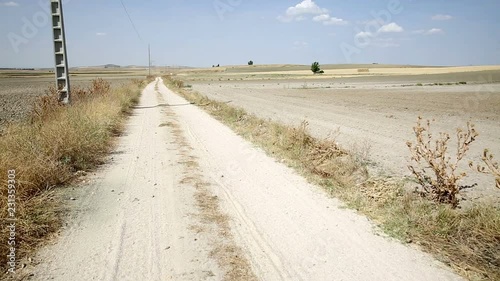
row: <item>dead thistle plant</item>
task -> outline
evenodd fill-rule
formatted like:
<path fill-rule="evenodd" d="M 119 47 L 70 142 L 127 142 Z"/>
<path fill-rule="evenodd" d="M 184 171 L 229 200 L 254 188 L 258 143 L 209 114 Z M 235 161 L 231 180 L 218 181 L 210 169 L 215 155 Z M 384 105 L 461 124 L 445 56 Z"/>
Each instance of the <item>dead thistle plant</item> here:
<path fill-rule="evenodd" d="M 458 185 L 459 181 L 466 177 L 466 173 L 457 171 L 459 162 L 461 161 L 478 135 L 472 123 L 467 121 L 467 130 L 457 129 L 457 147 L 456 154 L 453 158 L 448 155 L 450 136 L 446 133 L 440 133 L 438 138 L 434 139 L 430 129 L 431 120 L 427 120 L 426 126 L 422 124 L 422 118 L 418 116 L 417 125 L 413 128 L 416 138 L 416 143 L 406 142 L 409 148 L 412 156 L 411 158 L 415 165 L 409 165 L 408 168 L 416 179 L 420 186 L 415 189 L 418 193 L 437 202 L 451 204 L 454 209 L 458 206 L 459 200 L 457 197 L 461 190 L 473 187 Z"/>
<path fill-rule="evenodd" d="M 496 187 L 500 189 L 500 170 L 499 163 L 494 161 L 494 154 L 490 153 L 488 149 L 485 149 L 483 153 L 482 160 L 486 166 L 478 165 L 475 168 L 473 162 L 469 162 L 469 166 L 474 169 L 481 173 L 487 174 L 491 174 L 495 177 Z"/>
<path fill-rule="evenodd" d="M 45 91 L 44 95 L 36 98 L 32 108 L 30 119 L 32 123 L 42 120 L 43 121 L 55 111 L 61 107 L 61 103 L 57 99 L 57 95 L 58 95 L 56 87 L 49 87 L 49 89 Z"/>
<path fill-rule="evenodd" d="M 111 83 L 101 78 L 97 78 L 97 79 L 92 80 L 92 84 L 89 89 L 89 92 L 93 95 L 98 96 L 105 95 L 109 94 L 111 89 Z"/>

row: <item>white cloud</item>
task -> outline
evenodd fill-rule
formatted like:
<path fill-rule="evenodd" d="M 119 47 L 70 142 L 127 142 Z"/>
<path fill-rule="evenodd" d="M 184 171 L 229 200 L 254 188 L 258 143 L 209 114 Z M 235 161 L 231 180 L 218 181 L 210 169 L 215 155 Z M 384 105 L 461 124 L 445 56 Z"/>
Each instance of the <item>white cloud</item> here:
<path fill-rule="evenodd" d="M 328 14 L 324 14 L 316 16 L 313 19 L 313 21 L 319 22 L 324 21 L 326 21 L 330 19 L 330 15 Z"/>
<path fill-rule="evenodd" d="M 439 34 L 443 33 L 443 30 L 438 28 L 433 28 L 429 30 L 424 34 L 428 35 Z"/>
<path fill-rule="evenodd" d="M 373 31 L 371 32 L 366 30 L 358 32 L 355 37 L 361 45 L 365 47 L 368 46 L 384 48 L 391 47 L 400 47 L 399 41 L 403 40 L 400 38 L 395 39 L 393 38 L 384 38 L 384 33 L 400 33 L 405 30 L 400 26 L 394 22 L 392 22 L 379 28 L 377 31 Z M 370 22 L 373 24 L 379 24 L 379 22 Z"/>
<path fill-rule="evenodd" d="M 375 36 L 372 33 L 368 32 L 367 32 L 362 31 L 358 33 L 354 36 L 357 38 L 367 38 Z"/>
<path fill-rule="evenodd" d="M 308 16 L 314 16 L 312 19 L 313 21 L 321 23 L 324 25 L 345 25 L 349 23 L 345 20 L 340 18 L 330 16 L 328 9 L 319 7 L 313 0 L 304 0 L 297 5 L 287 8 L 287 9 L 284 15 L 278 15 L 277 19 L 284 22 L 302 21 L 309 18 Z"/>
<path fill-rule="evenodd" d="M 95 34 L 97 35 L 95 36 L 105 36 L 108 34 L 103 32 L 99 32 Z"/>
<path fill-rule="evenodd" d="M 399 32 L 403 32 L 404 30 L 403 28 L 394 22 L 393 22 L 391 23 L 390 23 L 381 27 L 378 31 L 380 33 L 386 33 Z"/>
<path fill-rule="evenodd" d="M 306 17 L 304 16 L 297 16 L 299 17 L 295 17 L 294 20 L 297 21 L 301 21 L 306 20 Z"/>
<path fill-rule="evenodd" d="M 347 23 L 347 21 L 338 18 L 332 17 L 328 14 L 321 14 L 323 15 L 315 16 L 313 19 L 313 21 L 317 22 L 321 22 L 325 25 L 346 25 Z"/>
<path fill-rule="evenodd" d="M 342 19 L 334 17 L 333 17 L 328 20 L 329 21 L 324 21 L 323 24 L 326 25 L 347 25 L 348 23 L 348 22 Z"/>
<path fill-rule="evenodd" d="M 441 21 L 450 20 L 454 18 L 450 15 L 442 14 L 437 14 L 432 17 L 432 21 L 433 20 Z"/>
<path fill-rule="evenodd" d="M 347 23 L 348 22 L 342 19 L 336 18 L 331 18 L 328 20 L 323 22 L 324 25 L 346 25 Z"/>
<path fill-rule="evenodd" d="M 417 34 L 430 35 L 441 34 L 445 32 L 441 29 L 437 28 L 433 28 L 429 30 L 422 30 L 424 29 L 418 30 L 416 30 L 411 33 Z"/>
<path fill-rule="evenodd" d="M 0 6 L 13 7 L 19 6 L 20 5 L 16 2 L 12 1 L 8 2 L 6 2 L 0 3 Z"/>
<path fill-rule="evenodd" d="M 285 22 L 297 21 L 298 19 L 301 20 L 307 15 L 327 14 L 328 10 L 324 8 L 319 7 L 314 1 L 310 0 L 303 0 L 302 2 L 294 6 L 287 8 L 285 15 L 278 16 L 278 20 Z"/>
<path fill-rule="evenodd" d="M 322 15 L 315 16 L 312 21 L 321 22 L 325 25 L 346 25 L 348 22 L 342 19 L 334 17 L 332 17 L 328 14 L 320 14 Z"/>
<path fill-rule="evenodd" d="M 310 0 L 305 0 L 295 6 L 287 8 L 286 15 L 289 16 L 295 16 L 307 14 L 323 14 L 328 12 L 328 10 L 323 8 L 320 8 L 314 1 Z"/>

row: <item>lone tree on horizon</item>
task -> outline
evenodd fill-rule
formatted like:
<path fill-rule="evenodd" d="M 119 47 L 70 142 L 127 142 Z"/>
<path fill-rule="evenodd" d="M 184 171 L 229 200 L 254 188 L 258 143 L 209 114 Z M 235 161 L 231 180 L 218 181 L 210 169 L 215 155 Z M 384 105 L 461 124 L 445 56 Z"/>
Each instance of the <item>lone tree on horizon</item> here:
<path fill-rule="evenodd" d="M 313 62 L 311 66 L 311 70 L 314 74 L 321 73 L 325 73 L 323 72 L 325 71 L 321 70 L 319 62 Z"/>
<path fill-rule="evenodd" d="M 249 66 L 253 66 L 254 64 L 254 63 L 251 59 L 248 63 Z"/>

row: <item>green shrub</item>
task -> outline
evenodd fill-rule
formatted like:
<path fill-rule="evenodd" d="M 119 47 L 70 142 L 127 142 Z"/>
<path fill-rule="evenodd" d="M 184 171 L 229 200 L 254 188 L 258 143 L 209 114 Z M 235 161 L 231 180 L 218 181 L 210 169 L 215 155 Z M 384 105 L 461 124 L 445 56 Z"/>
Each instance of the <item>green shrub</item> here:
<path fill-rule="evenodd" d="M 315 74 L 320 72 L 318 71 L 321 71 L 319 62 L 313 62 L 311 66 L 311 71 Z"/>

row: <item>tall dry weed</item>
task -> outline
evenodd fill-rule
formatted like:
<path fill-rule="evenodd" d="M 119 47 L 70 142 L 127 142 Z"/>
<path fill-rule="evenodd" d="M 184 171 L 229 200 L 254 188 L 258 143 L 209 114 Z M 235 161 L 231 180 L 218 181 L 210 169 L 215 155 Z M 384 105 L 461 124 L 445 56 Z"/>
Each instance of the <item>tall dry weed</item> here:
<path fill-rule="evenodd" d="M 457 129 L 457 143 L 456 152 L 451 156 L 449 152 L 450 146 L 450 135 L 447 133 L 439 133 L 439 137 L 435 138 L 431 130 L 431 121 L 428 119 L 425 125 L 422 124 L 422 118 L 419 117 L 416 125 L 413 129 L 416 139 L 416 143 L 408 142 L 407 143 L 411 153 L 413 164 L 407 166 L 419 184 L 417 190 L 422 196 L 427 197 L 438 202 L 450 204 L 455 208 L 459 203 L 459 196 L 460 190 L 472 187 L 458 184 L 468 174 L 458 171 L 459 164 L 468 151 L 470 146 L 475 140 L 478 135 L 472 123 L 468 121 L 466 130 Z"/>
<path fill-rule="evenodd" d="M 469 165 L 471 168 L 475 168 L 479 173 L 489 174 L 493 175 L 495 179 L 495 183 L 496 187 L 500 189 L 500 167 L 499 163 L 494 160 L 494 156 L 488 149 L 484 149 L 482 157 L 482 160 L 485 166 L 481 165 L 478 165 L 475 167 L 473 162 L 470 162 Z"/>

